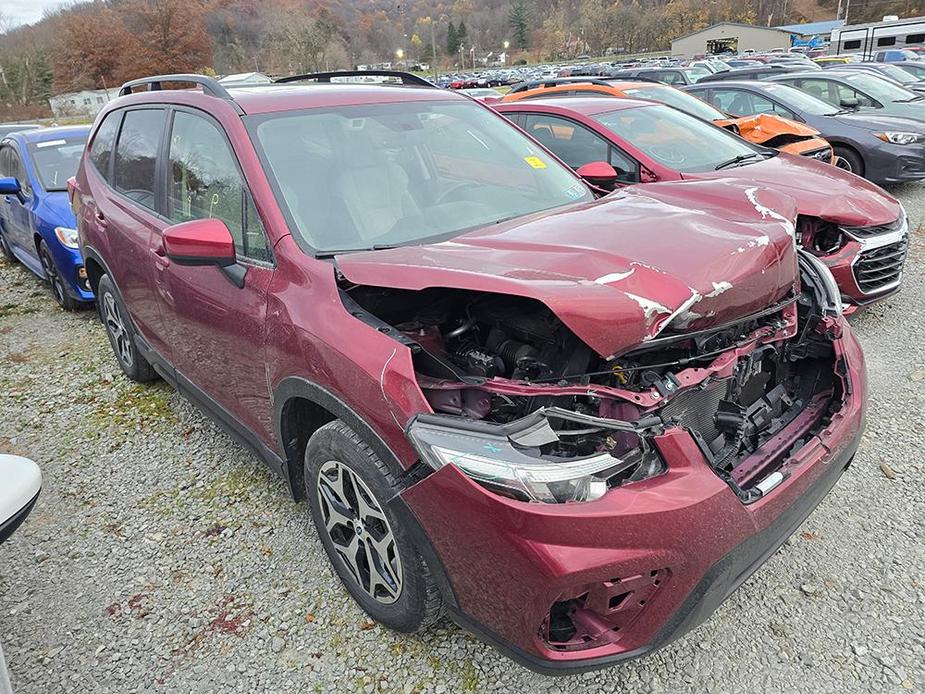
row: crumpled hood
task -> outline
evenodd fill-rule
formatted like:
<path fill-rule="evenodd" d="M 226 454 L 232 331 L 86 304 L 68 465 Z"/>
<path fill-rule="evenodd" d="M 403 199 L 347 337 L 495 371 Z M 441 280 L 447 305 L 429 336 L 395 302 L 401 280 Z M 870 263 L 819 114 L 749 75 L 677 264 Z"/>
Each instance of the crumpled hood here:
<path fill-rule="evenodd" d="M 742 117 L 730 120 L 731 123 L 735 123 L 739 130 L 742 137 L 752 142 L 763 143 L 780 135 L 787 134 L 802 137 L 812 137 L 820 134 L 817 130 L 807 125 L 771 114 L 758 114 L 758 115 Z"/>
<path fill-rule="evenodd" d="M 797 271 L 793 227 L 796 211 L 792 198 L 773 191 L 726 181 L 661 183 L 629 188 L 596 201 L 538 214 L 468 232 L 445 242 L 336 256 L 336 266 L 347 280 L 358 284 L 414 290 L 440 286 L 530 297 L 544 303 L 580 338 L 603 357 L 621 353 L 657 336 L 671 324 L 674 329 L 699 329 L 747 315 L 780 301 L 795 286 Z"/>
<path fill-rule="evenodd" d="M 772 188 L 788 194 L 795 200 L 799 214 L 818 217 L 846 226 L 873 226 L 891 223 L 901 215 L 900 203 L 877 185 L 834 166 L 808 158 L 781 153 L 771 158 L 725 171 L 683 174 L 685 179 L 700 180 L 734 177 L 739 181 Z"/>

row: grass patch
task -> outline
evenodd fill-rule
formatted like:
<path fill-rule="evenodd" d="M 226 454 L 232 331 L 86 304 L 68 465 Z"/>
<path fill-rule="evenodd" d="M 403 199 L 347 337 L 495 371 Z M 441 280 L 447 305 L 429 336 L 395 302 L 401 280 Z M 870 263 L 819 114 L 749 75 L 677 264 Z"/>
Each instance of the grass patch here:
<path fill-rule="evenodd" d="M 3 304 L 0 304 L 0 318 L 6 317 L 19 316 L 37 313 L 39 309 L 35 307 L 24 305 L 20 303 L 7 303 Z"/>
<path fill-rule="evenodd" d="M 205 487 L 196 491 L 195 495 L 207 504 L 217 510 L 223 509 L 230 503 L 250 500 L 252 492 L 266 489 L 265 478 L 255 466 L 248 467 L 238 466 L 223 474 L 217 476 Z"/>
<path fill-rule="evenodd" d="M 174 391 L 166 383 L 149 384 L 135 384 L 122 391 L 114 401 L 104 403 L 98 407 L 95 414 L 98 419 L 122 426 L 131 426 L 161 422 L 177 423 L 179 421 L 170 404 L 170 396 Z"/>

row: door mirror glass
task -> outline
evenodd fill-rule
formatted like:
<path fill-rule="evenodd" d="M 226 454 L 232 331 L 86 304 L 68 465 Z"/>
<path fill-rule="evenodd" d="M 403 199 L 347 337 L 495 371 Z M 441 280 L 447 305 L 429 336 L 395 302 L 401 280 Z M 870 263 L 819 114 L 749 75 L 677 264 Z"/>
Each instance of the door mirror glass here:
<path fill-rule="evenodd" d="M 15 195 L 20 196 L 21 192 L 21 187 L 18 180 L 13 177 L 0 178 L 0 194 L 5 195 Z"/>
<path fill-rule="evenodd" d="M 170 226 L 164 231 L 163 238 L 164 247 L 168 258 L 179 265 L 196 266 L 209 266 L 226 267 L 235 264 L 236 260 L 234 240 L 224 221 L 212 218 L 195 220 Z"/>
<path fill-rule="evenodd" d="M 592 161 L 581 166 L 576 170 L 579 176 L 593 185 L 600 185 L 612 183 L 618 178 L 618 171 L 610 164 L 604 161 Z"/>

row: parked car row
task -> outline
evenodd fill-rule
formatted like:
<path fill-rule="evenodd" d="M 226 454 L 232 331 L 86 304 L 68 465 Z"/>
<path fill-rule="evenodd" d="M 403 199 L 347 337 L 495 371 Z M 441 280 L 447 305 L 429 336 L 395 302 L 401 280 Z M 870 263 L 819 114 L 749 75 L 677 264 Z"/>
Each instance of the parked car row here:
<path fill-rule="evenodd" d="M 797 156 L 744 139 L 746 123 L 681 92 L 643 81 L 566 97 L 523 89 L 491 105 L 390 71 L 383 83 L 336 81 L 330 73 L 285 78 L 285 85 L 230 90 L 206 76 L 160 76 L 129 82 L 97 117 L 68 188 L 85 276 L 120 369 L 133 381 L 169 381 L 285 479 L 294 498 L 306 500 L 320 541 L 347 590 L 371 617 L 393 629 L 411 633 L 447 614 L 527 667 L 552 674 L 588 670 L 647 654 L 702 623 L 798 527 L 848 468 L 863 432 L 867 399 L 863 353 L 843 313 L 843 299 L 863 303 L 899 289 L 909 224 L 900 203 L 876 186 L 829 163 L 832 156 Z M 0 180 L 12 208 L 26 197 L 24 172 Z M 3 141 L 3 151 L 31 150 L 16 134 Z"/>

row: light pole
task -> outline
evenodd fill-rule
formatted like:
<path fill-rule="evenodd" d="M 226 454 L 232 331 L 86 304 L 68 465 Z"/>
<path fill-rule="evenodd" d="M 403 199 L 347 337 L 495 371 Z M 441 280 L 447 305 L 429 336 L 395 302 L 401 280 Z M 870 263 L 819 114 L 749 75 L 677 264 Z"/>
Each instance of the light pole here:
<path fill-rule="evenodd" d="M 398 48 L 395 52 L 395 55 L 399 62 L 399 66 L 400 68 L 404 57 L 404 51 L 402 48 Z"/>
<path fill-rule="evenodd" d="M 432 52 L 432 68 L 434 83 L 436 84 L 438 79 L 437 68 L 437 55 L 435 37 L 435 20 L 430 17 L 430 28 Z"/>

